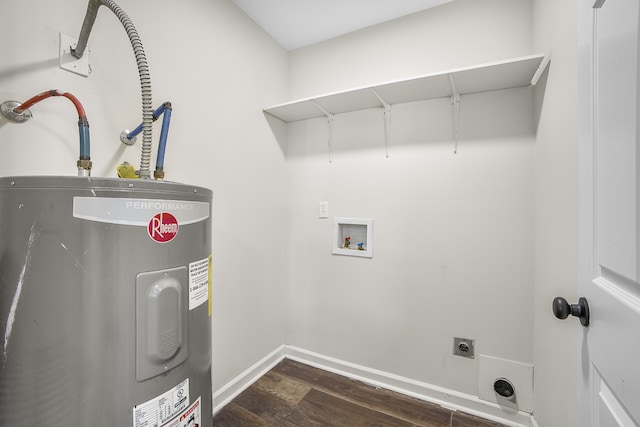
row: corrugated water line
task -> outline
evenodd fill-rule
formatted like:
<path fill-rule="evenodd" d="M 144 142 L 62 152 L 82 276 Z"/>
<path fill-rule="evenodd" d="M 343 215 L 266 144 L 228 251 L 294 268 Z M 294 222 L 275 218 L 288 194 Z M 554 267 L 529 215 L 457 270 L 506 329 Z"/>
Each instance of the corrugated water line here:
<path fill-rule="evenodd" d="M 75 49 L 72 49 L 71 54 L 77 58 L 81 58 L 87 46 L 88 39 L 100 6 L 106 6 L 117 16 L 126 31 L 131 43 L 137 63 L 140 79 L 142 98 L 142 130 L 143 138 L 139 177 L 145 179 L 151 178 L 150 169 L 150 161 L 152 149 L 152 121 L 153 111 L 151 89 L 151 82 L 149 68 L 140 37 L 132 22 L 125 12 L 113 1 L 109 0 L 89 0 L 86 14 L 82 26 L 78 42 Z"/>

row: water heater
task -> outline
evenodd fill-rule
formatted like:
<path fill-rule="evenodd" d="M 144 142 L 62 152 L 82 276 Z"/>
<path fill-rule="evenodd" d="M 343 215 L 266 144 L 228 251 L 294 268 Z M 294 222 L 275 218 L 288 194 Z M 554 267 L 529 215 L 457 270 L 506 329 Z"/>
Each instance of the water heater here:
<path fill-rule="evenodd" d="M 152 180 L 81 177 L 31 177 L 0 177 L 0 406 L 0 426 L 50 426 L 187 427 L 212 425 L 211 376 L 211 191 L 200 187 Z"/>

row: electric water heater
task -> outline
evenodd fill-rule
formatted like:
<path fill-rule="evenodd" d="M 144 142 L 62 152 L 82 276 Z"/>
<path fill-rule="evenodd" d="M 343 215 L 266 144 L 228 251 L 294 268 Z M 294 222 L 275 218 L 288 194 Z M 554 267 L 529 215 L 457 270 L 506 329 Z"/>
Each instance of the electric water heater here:
<path fill-rule="evenodd" d="M 206 188 L 153 180 L 80 177 L 50 177 L 29 176 L 0 178 L 0 372 L 0 427 L 30 426 L 191 427 L 212 425 L 211 378 L 211 191 Z"/>

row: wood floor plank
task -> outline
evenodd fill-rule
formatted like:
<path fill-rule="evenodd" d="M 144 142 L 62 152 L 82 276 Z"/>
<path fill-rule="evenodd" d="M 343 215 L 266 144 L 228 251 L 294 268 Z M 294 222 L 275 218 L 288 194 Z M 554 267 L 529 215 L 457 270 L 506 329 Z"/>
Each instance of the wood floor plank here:
<path fill-rule="evenodd" d="M 387 415 L 316 390 L 312 389 L 298 405 L 298 411 L 289 415 L 296 418 L 287 418 L 298 425 L 305 425 L 311 421 L 327 427 L 360 427 L 369 426 L 392 427 L 417 427 L 413 424 Z"/>
<path fill-rule="evenodd" d="M 230 403 L 223 408 L 220 412 L 216 414 L 213 425 L 216 427 L 246 427 L 250 426 L 259 427 L 277 427 L 277 424 L 270 423 L 247 410 L 233 403 Z"/>
<path fill-rule="evenodd" d="M 459 412 L 452 412 L 437 405 L 371 385 L 287 359 L 285 359 L 238 396 L 214 416 L 213 427 L 360 427 L 369 426 L 392 427 L 504 427 L 503 425 Z"/>
<path fill-rule="evenodd" d="M 323 427 L 323 423 L 307 417 L 300 413 L 299 404 L 293 404 L 286 400 L 281 399 L 270 393 L 252 386 L 246 390 L 234 399 L 234 403 L 251 413 L 252 413 L 271 424 L 280 427 L 298 427 L 302 426 L 309 427 Z M 216 418 L 214 418 L 214 426 L 217 427 Z"/>
<path fill-rule="evenodd" d="M 273 394 L 252 386 L 243 392 L 233 400 L 235 404 L 269 422 L 280 426 L 279 419 L 290 412 L 295 411 L 297 405 L 289 402 L 278 397 Z"/>
<path fill-rule="evenodd" d="M 373 386 L 297 362 L 286 359 L 272 370 L 273 371 L 297 380 L 323 392 L 342 398 L 369 408 L 374 408 L 378 411 L 424 427 L 450 427 L 451 415 L 450 411 L 436 405 L 411 397 Z"/>
<path fill-rule="evenodd" d="M 312 388 L 310 386 L 294 380 L 290 378 L 271 371 L 266 374 L 253 384 L 254 386 L 259 389 L 271 394 L 291 404 L 298 404 Z"/>

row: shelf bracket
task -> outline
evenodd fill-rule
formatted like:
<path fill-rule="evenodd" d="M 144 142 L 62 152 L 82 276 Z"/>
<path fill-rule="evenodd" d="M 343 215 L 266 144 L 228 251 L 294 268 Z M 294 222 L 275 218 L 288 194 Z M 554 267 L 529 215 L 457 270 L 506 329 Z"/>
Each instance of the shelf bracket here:
<path fill-rule="evenodd" d="M 382 105 L 383 109 L 384 121 L 384 127 L 385 137 L 384 141 L 385 149 L 385 154 L 386 158 L 389 158 L 389 153 L 390 131 L 391 107 L 391 105 L 384 100 L 374 88 L 370 89 Z"/>
<path fill-rule="evenodd" d="M 454 154 L 457 154 L 457 151 L 459 139 L 459 121 L 460 111 L 461 97 L 457 90 L 455 83 L 454 76 L 451 74 L 448 75 L 450 85 L 451 93 L 450 97 L 451 99 L 453 125 L 454 145 Z"/>
<path fill-rule="evenodd" d="M 320 111 L 324 113 L 327 118 L 328 125 L 329 129 L 328 143 L 329 157 L 329 163 L 332 163 L 333 151 L 334 115 L 334 114 L 329 112 L 319 105 L 315 100 L 310 100 Z"/>
<path fill-rule="evenodd" d="M 549 56 L 545 56 L 542 60 L 539 66 L 531 80 L 530 84 L 534 86 L 535 86 L 550 62 L 550 58 Z"/>

